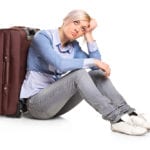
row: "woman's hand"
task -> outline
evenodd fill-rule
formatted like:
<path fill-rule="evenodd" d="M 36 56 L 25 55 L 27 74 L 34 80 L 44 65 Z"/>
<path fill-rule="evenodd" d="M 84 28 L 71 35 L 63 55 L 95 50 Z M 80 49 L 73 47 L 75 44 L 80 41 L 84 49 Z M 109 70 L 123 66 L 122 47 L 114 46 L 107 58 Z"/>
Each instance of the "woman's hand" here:
<path fill-rule="evenodd" d="M 96 66 L 104 71 L 106 77 L 110 76 L 111 69 L 110 69 L 109 65 L 101 61 L 96 59 L 95 62 Z"/>
<path fill-rule="evenodd" d="M 91 32 L 92 31 L 97 27 L 97 23 L 95 19 L 91 19 L 89 28 L 88 28 L 87 32 Z"/>
<path fill-rule="evenodd" d="M 84 36 L 87 42 L 89 42 L 89 43 L 94 41 L 94 39 L 92 35 L 92 31 L 97 27 L 97 23 L 95 19 L 91 19 L 90 24 L 88 29 L 87 27 L 86 34 L 85 32 Z"/>

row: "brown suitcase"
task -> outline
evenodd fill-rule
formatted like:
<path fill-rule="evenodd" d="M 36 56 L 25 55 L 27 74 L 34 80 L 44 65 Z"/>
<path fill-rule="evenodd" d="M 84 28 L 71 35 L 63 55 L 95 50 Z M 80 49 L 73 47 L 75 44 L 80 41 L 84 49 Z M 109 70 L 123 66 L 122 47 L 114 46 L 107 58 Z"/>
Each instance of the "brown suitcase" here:
<path fill-rule="evenodd" d="M 13 117 L 18 117 L 20 116 L 22 111 L 20 106 L 19 97 L 21 85 L 25 76 L 26 68 L 26 61 L 28 48 L 31 40 L 31 38 L 37 30 L 24 27 L 11 27 L 13 28 L 4 29 L 0 29 L 0 115 L 12 116 Z"/>

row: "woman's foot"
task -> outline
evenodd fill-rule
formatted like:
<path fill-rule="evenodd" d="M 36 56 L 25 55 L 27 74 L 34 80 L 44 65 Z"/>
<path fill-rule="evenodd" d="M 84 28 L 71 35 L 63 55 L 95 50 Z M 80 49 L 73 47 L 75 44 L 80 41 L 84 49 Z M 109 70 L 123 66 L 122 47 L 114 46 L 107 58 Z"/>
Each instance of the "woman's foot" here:
<path fill-rule="evenodd" d="M 129 123 L 124 121 L 121 121 L 113 124 L 111 124 L 111 127 L 112 131 L 122 133 L 124 134 L 138 136 L 143 135 L 147 133 L 147 129 L 142 127 L 137 126 L 130 124 Z"/>
<path fill-rule="evenodd" d="M 129 115 L 127 114 L 123 115 L 119 121 L 115 123 L 111 124 L 111 127 L 112 131 L 118 132 L 130 135 L 145 135 L 143 134 L 147 133 L 148 129 L 150 129 L 150 124 L 146 119 L 145 115 L 141 114 L 133 113 Z"/>
<path fill-rule="evenodd" d="M 130 123 L 131 123 L 137 126 L 143 127 L 149 130 L 150 130 L 150 116 L 146 114 L 138 114 L 136 115 L 131 115 L 130 118 Z"/>

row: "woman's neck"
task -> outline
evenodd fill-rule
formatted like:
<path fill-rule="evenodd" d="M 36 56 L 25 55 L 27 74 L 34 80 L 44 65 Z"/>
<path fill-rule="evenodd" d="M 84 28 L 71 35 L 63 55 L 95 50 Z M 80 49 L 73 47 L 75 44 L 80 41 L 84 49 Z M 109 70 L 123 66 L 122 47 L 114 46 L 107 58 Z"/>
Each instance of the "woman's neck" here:
<path fill-rule="evenodd" d="M 69 41 L 65 36 L 61 27 L 58 28 L 60 40 L 61 42 L 61 46 L 64 47 Z"/>

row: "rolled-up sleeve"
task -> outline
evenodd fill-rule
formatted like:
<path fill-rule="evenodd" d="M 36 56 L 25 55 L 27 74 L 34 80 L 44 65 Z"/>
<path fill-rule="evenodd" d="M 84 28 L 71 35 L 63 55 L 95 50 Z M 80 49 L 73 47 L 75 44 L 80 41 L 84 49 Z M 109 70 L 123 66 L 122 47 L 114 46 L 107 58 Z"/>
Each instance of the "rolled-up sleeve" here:
<path fill-rule="evenodd" d="M 98 50 L 98 47 L 96 41 L 93 41 L 95 42 L 87 43 L 88 51 L 90 52 L 94 52 Z"/>

